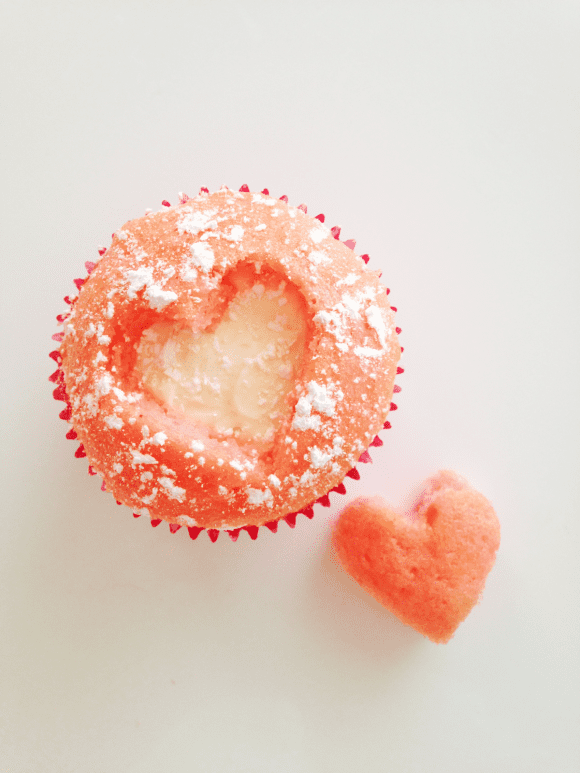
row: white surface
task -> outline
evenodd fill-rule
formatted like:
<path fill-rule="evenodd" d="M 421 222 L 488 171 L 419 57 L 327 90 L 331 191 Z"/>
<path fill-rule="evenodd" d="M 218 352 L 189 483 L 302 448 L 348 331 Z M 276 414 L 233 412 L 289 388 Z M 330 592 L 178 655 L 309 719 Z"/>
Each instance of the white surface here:
<path fill-rule="evenodd" d="M 5 773 L 188 773 L 192 771 L 261 773 L 576 772 L 579 768 L 579 356 L 578 269 L 579 5 L 575 2 L 261 2 L 69 3 L 3 3 L 0 20 L 3 107 L 2 160 L 3 478 L 0 551 L 0 772 Z M 400 313 L 405 370 L 392 429 L 348 494 L 381 492 L 396 504 L 441 466 L 459 470 L 494 502 L 502 524 L 502 546 L 482 601 L 446 647 L 433 645 L 380 608 L 331 563 L 328 529 L 341 497 L 308 521 L 236 543 L 153 529 L 105 496 L 74 454 L 51 396 L 49 348 L 63 296 L 116 227 L 166 198 L 223 183 L 269 189 L 322 212 L 381 267 Z"/>

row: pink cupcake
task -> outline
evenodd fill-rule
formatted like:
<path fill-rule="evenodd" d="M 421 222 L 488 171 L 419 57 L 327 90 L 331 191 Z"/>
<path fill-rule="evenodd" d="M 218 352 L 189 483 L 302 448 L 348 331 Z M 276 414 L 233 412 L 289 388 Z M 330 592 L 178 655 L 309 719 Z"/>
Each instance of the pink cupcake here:
<path fill-rule="evenodd" d="M 61 345 L 51 355 L 57 363 L 55 398 L 67 403 L 60 416 L 72 425 L 66 436 L 81 441 L 75 455 L 89 458 L 89 471 L 101 475 L 104 487 L 137 515 L 150 516 L 152 525 L 167 521 L 173 533 L 185 525 L 193 539 L 205 528 L 213 542 L 224 529 L 235 540 L 243 528 L 255 539 L 261 525 L 275 531 L 281 518 L 294 527 L 298 512 L 312 518 L 314 502 L 329 506 L 329 492 L 344 493 L 344 476 L 358 478 L 357 461 L 369 461 L 368 446 L 383 444 L 377 433 L 388 425 L 400 352 L 394 313 L 377 273 L 367 268 L 368 255 L 357 256 L 354 241 L 340 242 L 338 228 L 326 229 L 323 215 L 308 217 L 305 206 L 290 207 L 285 196 L 276 199 L 243 186 L 238 193 L 224 187 L 212 195 L 204 188 L 195 200 L 182 195 L 179 204 L 128 222 L 119 230 L 97 264 L 87 262 L 88 278 L 75 280 L 79 296 L 67 299 L 71 311 L 57 318 L 64 330 L 52 337 Z"/>

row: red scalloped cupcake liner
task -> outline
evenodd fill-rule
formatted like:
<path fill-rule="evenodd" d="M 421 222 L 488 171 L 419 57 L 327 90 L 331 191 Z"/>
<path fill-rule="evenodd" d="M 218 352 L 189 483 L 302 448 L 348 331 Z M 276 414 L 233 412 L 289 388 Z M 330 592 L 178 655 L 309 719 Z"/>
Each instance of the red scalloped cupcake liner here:
<path fill-rule="evenodd" d="M 266 528 L 273 533 L 277 532 L 279 523 L 285 521 L 291 529 L 295 528 L 298 515 L 304 515 L 308 520 L 314 517 L 314 505 L 319 504 L 325 507 L 331 507 L 330 493 L 345 495 L 347 491 L 345 485 L 346 479 L 359 480 L 360 474 L 356 466 L 348 471 L 342 481 L 304 508 L 275 520 L 264 523 L 262 526 L 250 525 L 224 530 L 196 526 L 186 527 L 191 539 L 195 541 L 202 532 L 206 531 L 212 543 L 216 543 L 221 531 L 225 532 L 233 542 L 237 541 L 241 532 L 246 531 L 254 542 L 258 537 L 260 528 Z M 70 424 L 72 417 L 72 408 L 67 395 L 63 372 L 61 368 L 62 357 L 58 348 L 48 354 L 57 363 L 57 370 L 49 376 L 48 380 L 56 385 L 52 395 L 55 400 L 65 402 L 65 408 L 59 412 L 59 418 Z M 72 308 L 82 287 L 99 262 L 85 261 L 87 277 L 73 279 L 78 294 L 72 296 L 66 295 L 63 300 Z M 369 448 L 383 446 L 384 442 L 377 434 L 359 458 L 358 463 L 372 463 Z M 87 456 L 81 442 L 73 454 L 79 459 Z M 78 436 L 72 425 L 65 435 L 67 439 L 76 440 Z M 66 312 L 56 316 L 57 323 L 63 325 L 71 312 Z M 168 523 L 169 530 L 173 535 L 182 528 L 181 524 Z M 333 226 L 330 230 L 335 239 L 339 240 L 341 230 L 340 226 Z M 52 334 L 52 340 L 59 343 L 63 340 L 64 331 Z M 352 239 L 347 239 L 342 242 L 354 252 L 356 241 Z M 186 194 L 178 193 L 179 203 L 183 204 L 191 198 Z M 154 528 L 162 523 L 164 519 L 152 518 L 150 522 Z M 366 265 L 370 259 L 369 254 L 363 254 L 359 256 Z M 322 223 L 325 223 L 325 215 L 321 213 L 314 217 Z M 249 186 L 245 184 L 239 188 L 239 192 L 250 192 Z M 209 194 L 209 188 L 201 187 L 198 195 Z M 98 474 L 89 463 L 88 474 L 93 476 Z M 99 247 L 99 260 L 106 252 L 106 247 Z M 391 401 L 389 412 L 396 411 L 399 407 Z M 297 208 L 307 214 L 307 206 L 301 203 Z M 401 392 L 401 387 L 395 383 L 393 390 L 393 394 Z M 391 428 L 391 422 L 386 420 L 383 426 L 385 430 Z M 288 204 L 288 196 L 282 195 L 278 199 Z M 398 365 L 396 375 L 402 374 L 405 370 Z M 166 207 L 172 206 L 166 199 L 160 203 Z M 266 187 L 260 192 L 265 195 L 271 195 Z M 107 492 L 104 480 L 101 487 L 102 492 Z M 395 327 L 396 332 L 399 336 L 402 331 L 400 327 Z M 134 519 L 142 516 L 138 513 L 133 513 Z M 391 306 L 391 310 L 397 312 L 397 307 Z M 386 288 L 386 294 L 390 295 L 390 288 Z M 116 499 L 116 505 L 124 504 Z M 401 346 L 401 353 L 405 350 Z"/>

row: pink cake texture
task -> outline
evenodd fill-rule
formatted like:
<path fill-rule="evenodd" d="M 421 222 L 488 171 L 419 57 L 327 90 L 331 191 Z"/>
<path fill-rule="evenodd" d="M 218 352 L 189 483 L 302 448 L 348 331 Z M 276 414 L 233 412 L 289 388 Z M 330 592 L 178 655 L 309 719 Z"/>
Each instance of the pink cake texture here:
<path fill-rule="evenodd" d="M 447 642 L 481 597 L 486 578 L 494 563 L 500 540 L 500 526 L 492 506 L 486 498 L 453 472 L 443 470 L 427 482 L 425 489 L 409 514 L 396 512 L 380 497 L 360 498 L 350 503 L 341 513 L 334 530 L 333 541 L 338 558 L 346 571 L 367 591 L 404 622 L 437 643 Z"/>

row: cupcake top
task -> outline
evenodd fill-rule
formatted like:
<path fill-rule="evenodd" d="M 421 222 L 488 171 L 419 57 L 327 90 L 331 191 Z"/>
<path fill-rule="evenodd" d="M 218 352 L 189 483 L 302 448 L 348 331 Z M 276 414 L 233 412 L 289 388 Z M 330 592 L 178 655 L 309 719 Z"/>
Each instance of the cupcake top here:
<path fill-rule="evenodd" d="M 107 489 L 136 512 L 182 525 L 221 529 L 267 523 L 304 508 L 339 483 L 381 428 L 388 414 L 400 352 L 393 314 L 376 272 L 368 270 L 363 260 L 318 220 L 267 195 L 223 189 L 129 222 L 114 234 L 112 244 L 83 287 L 65 324 L 61 350 L 65 384 L 72 411 L 72 422 L 93 467 L 103 476 Z"/>

